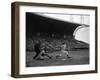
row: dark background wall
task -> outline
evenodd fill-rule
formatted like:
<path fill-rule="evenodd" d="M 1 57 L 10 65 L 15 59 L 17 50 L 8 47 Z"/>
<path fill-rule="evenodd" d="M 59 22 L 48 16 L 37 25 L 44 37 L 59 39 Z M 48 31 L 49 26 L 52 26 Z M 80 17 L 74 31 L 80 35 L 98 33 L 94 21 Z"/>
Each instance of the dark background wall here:
<path fill-rule="evenodd" d="M 77 27 L 80 25 L 78 24 L 67 22 L 62 21 L 54 19 L 49 18 L 34 14 L 35 13 L 28 13 L 27 11 L 26 16 L 26 34 L 28 35 L 32 35 L 34 32 L 38 33 L 36 32 L 49 33 L 49 34 L 52 33 L 61 34 L 72 35 L 74 31 L 76 28 Z"/>

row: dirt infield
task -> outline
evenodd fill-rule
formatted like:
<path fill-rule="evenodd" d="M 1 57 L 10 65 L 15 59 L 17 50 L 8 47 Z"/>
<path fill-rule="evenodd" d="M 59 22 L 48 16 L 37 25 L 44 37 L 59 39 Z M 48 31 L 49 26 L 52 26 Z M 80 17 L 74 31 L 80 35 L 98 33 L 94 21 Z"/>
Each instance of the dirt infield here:
<path fill-rule="evenodd" d="M 78 65 L 89 64 L 89 50 L 87 49 L 83 50 L 79 50 L 69 51 L 69 55 L 73 58 L 67 58 L 65 54 L 63 54 L 59 51 L 54 52 L 50 53 L 48 53 L 51 57 L 51 59 L 47 58 L 45 58 L 42 60 L 37 60 L 33 59 L 33 57 L 35 54 L 35 52 L 28 52 L 27 50 L 26 55 L 26 67 L 35 67 L 48 66 L 52 66 L 67 65 Z M 56 56 L 58 55 L 61 54 L 61 56 L 57 58 Z"/>

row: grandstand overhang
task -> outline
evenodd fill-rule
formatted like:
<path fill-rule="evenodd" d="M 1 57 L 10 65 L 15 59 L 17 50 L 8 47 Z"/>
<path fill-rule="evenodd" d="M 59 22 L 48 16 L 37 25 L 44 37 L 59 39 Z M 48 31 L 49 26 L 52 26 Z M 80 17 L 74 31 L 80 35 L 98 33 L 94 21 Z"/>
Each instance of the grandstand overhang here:
<path fill-rule="evenodd" d="M 55 19 L 43 16 L 32 13 L 26 13 L 26 27 L 27 25 L 26 29 L 27 35 L 28 33 L 32 34 L 34 32 L 38 32 L 49 33 L 64 34 L 69 35 L 73 35 L 74 30 L 79 26 L 80 26 L 80 24 L 69 22 Z"/>

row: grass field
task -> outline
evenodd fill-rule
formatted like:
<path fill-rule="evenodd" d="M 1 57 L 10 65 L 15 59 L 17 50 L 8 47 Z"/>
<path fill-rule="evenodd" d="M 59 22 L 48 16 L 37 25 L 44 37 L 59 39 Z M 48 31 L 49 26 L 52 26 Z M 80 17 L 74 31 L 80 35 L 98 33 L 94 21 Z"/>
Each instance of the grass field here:
<path fill-rule="evenodd" d="M 39 66 L 37 67 L 46 66 L 51 66 L 66 65 L 80 65 L 89 64 L 89 49 L 84 49 L 86 50 L 79 50 L 69 51 L 69 55 L 73 58 L 67 58 L 65 54 L 63 54 L 59 51 L 54 52 L 50 53 L 47 53 L 51 56 L 53 57 L 51 59 L 47 58 L 44 58 L 44 60 L 37 60 L 33 59 L 33 57 L 35 54 L 35 52 L 31 52 L 27 51 L 26 54 L 26 67 L 35 67 Z M 57 54 L 58 55 L 61 54 L 61 57 L 56 58 Z"/>

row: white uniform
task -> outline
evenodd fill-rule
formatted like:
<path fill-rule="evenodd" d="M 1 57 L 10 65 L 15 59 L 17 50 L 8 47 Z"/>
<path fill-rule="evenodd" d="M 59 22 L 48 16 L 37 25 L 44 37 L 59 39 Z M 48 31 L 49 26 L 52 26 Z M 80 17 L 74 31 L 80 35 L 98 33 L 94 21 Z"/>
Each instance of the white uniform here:
<path fill-rule="evenodd" d="M 61 52 L 67 55 L 68 55 L 68 51 L 66 51 L 66 44 L 63 44 L 61 47 Z"/>

